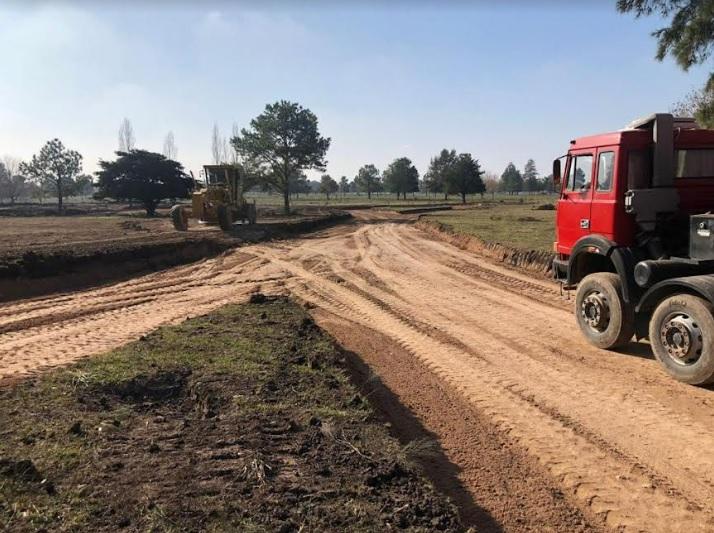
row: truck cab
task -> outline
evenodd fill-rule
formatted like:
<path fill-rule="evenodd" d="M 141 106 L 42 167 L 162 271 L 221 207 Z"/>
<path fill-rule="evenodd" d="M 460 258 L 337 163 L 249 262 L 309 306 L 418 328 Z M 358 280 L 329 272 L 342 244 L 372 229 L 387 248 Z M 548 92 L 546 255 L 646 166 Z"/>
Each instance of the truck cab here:
<path fill-rule="evenodd" d="M 687 313 L 677 313 L 656 327 L 656 337 L 653 341 L 652 319 L 663 302 L 675 295 L 686 295 L 700 299 L 709 320 L 714 306 L 714 216 L 709 214 L 714 207 L 714 130 L 700 129 L 693 119 L 674 117 L 668 114 L 656 114 L 633 122 L 620 131 L 572 139 L 566 155 L 554 161 L 553 174 L 560 194 L 557 202 L 554 274 L 568 289 L 576 289 L 576 318 L 581 329 L 590 342 L 603 348 L 614 348 L 629 342 L 633 336 L 650 339 L 656 356 L 675 377 L 693 383 L 714 382 L 714 330 L 703 336 L 712 336 L 711 357 L 704 344 L 700 345 L 702 317 L 682 319 Z"/>

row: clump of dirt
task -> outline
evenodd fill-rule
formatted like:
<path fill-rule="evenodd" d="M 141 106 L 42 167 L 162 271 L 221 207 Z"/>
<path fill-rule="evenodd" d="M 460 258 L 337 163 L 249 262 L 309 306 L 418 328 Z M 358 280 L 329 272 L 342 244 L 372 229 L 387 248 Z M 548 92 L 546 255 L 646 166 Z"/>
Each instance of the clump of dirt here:
<path fill-rule="evenodd" d="M 236 306 L 155 333 L 123 349 L 0 392 L 0 466 L 0 521 L 15 531 L 51 530 L 70 523 L 77 529 L 96 531 L 143 530 L 330 531 L 385 531 L 397 528 L 415 531 L 463 531 L 455 508 L 420 475 L 404 447 L 395 441 L 345 375 L 343 353 L 302 308 L 283 298 L 255 297 L 253 303 Z M 45 477 L 51 481 L 52 493 L 41 486 Z"/>
<path fill-rule="evenodd" d="M 535 210 L 550 211 L 554 211 L 556 208 L 554 204 L 547 203 L 549 204 L 541 204 L 532 208 Z"/>
<path fill-rule="evenodd" d="M 534 217 L 530 216 L 525 216 L 521 217 L 518 217 L 517 220 L 519 222 L 541 222 L 540 220 Z"/>
<path fill-rule="evenodd" d="M 191 370 L 186 368 L 166 371 L 161 370 L 149 375 L 140 375 L 120 382 L 103 385 L 92 391 L 89 395 L 102 397 L 109 396 L 114 397 L 122 401 L 136 402 L 141 401 L 154 401 L 159 402 L 177 398 L 184 390 L 187 378 L 191 374 Z"/>

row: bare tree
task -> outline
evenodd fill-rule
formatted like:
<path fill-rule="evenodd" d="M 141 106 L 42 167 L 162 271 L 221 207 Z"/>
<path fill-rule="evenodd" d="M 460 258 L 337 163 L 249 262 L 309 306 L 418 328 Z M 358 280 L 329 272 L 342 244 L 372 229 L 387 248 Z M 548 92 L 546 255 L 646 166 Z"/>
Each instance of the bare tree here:
<path fill-rule="evenodd" d="M 172 131 L 169 131 L 166 136 L 164 142 L 163 151 L 163 155 L 168 159 L 172 160 L 176 160 L 178 151 L 178 149 L 175 144 L 174 135 Z"/>
<path fill-rule="evenodd" d="M 118 136 L 119 146 L 119 151 L 123 152 L 127 152 L 135 148 L 135 140 L 133 128 L 131 123 L 128 118 L 124 118 L 120 125 Z"/>
<path fill-rule="evenodd" d="M 20 159 L 7 155 L 5 155 L 0 162 L 0 202 L 3 197 L 7 197 L 12 205 L 25 191 L 26 185 L 24 176 L 19 175 L 19 168 L 21 163 Z"/>
<path fill-rule="evenodd" d="M 2 162 L 9 176 L 13 176 L 18 174 L 21 160 L 12 156 L 6 155 L 2 157 Z"/>
<path fill-rule="evenodd" d="M 221 137 L 220 132 L 218 126 L 214 123 L 212 134 L 212 152 L 213 160 L 214 164 L 220 164 L 226 161 L 226 143 L 225 139 Z"/>

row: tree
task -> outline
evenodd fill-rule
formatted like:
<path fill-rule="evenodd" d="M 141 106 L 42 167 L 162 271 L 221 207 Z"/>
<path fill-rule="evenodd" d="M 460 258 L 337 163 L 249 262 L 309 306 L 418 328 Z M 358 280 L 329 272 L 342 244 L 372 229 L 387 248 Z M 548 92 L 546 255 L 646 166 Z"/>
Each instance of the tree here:
<path fill-rule="evenodd" d="M 349 188 L 349 182 L 347 177 L 346 176 L 342 176 L 339 184 L 340 194 L 344 197 L 345 193 L 348 192 Z"/>
<path fill-rule="evenodd" d="M 318 128 L 318 120 L 314 113 L 296 103 L 282 100 L 273 104 L 268 104 L 262 114 L 252 120 L 249 129 L 241 129 L 240 135 L 234 136 L 231 141 L 236 151 L 242 158 L 246 158 L 265 168 L 264 179 L 272 188 L 283 194 L 285 214 L 290 212 L 289 178 L 293 173 L 308 169 L 325 170 L 327 163 L 325 158 L 332 139 L 321 137 Z"/>
<path fill-rule="evenodd" d="M 446 179 L 454 164 L 457 158 L 456 151 L 452 150 L 442 149 L 439 155 L 431 159 L 429 168 L 424 178 L 426 191 L 433 193 L 444 193 L 444 199 L 447 200 L 449 191 L 446 185 Z"/>
<path fill-rule="evenodd" d="M 120 125 L 118 136 L 118 147 L 119 151 L 123 152 L 127 152 L 131 150 L 135 147 L 135 140 L 133 128 L 131 123 L 128 118 L 124 118 Z"/>
<path fill-rule="evenodd" d="M 214 123 L 212 133 L 211 144 L 213 163 L 217 165 L 227 163 L 229 157 L 226 139 L 221 136 L 220 131 L 217 124 Z"/>
<path fill-rule="evenodd" d="M 672 105 L 670 112 L 676 116 L 687 117 L 694 117 L 702 127 L 714 129 L 714 114 L 707 110 L 714 108 L 714 92 L 710 92 L 705 88 L 694 90 L 689 93 L 681 100 Z"/>
<path fill-rule="evenodd" d="M 291 176 L 289 185 L 290 193 L 299 196 L 300 193 L 310 193 L 310 188 L 307 177 L 303 172 L 299 171 L 300 172 L 294 172 Z"/>
<path fill-rule="evenodd" d="M 92 195 L 94 189 L 94 185 L 93 180 L 91 175 L 83 174 L 78 176 L 74 182 L 74 189 L 72 192 L 80 196 L 88 196 Z"/>
<path fill-rule="evenodd" d="M 17 199 L 26 192 L 26 182 L 25 177 L 18 174 L 21 161 L 13 156 L 5 155 L 0 163 L 0 202 L 5 198 L 9 199 L 11 204 L 14 204 Z"/>
<path fill-rule="evenodd" d="M 99 161 L 101 170 L 97 172 L 99 190 L 101 196 L 119 199 L 133 199 L 141 202 L 146 210 L 147 216 L 154 216 L 156 207 L 162 199 L 171 198 L 187 198 L 193 188 L 193 180 L 185 173 L 182 165 L 175 161 L 168 159 L 161 154 L 136 149 L 129 152 L 116 152 L 117 157 L 115 161 Z"/>
<path fill-rule="evenodd" d="M 652 34 L 657 40 L 658 44 L 656 58 L 661 61 L 668 55 L 672 56 L 683 70 L 687 71 L 691 66 L 704 63 L 709 57 L 714 47 L 714 6 L 711 0 L 618 0 L 617 8 L 621 13 L 634 12 L 636 17 L 656 15 L 669 20 L 669 26 L 658 29 Z M 714 125 L 714 72 L 711 72 L 706 86 L 702 89 L 703 96 L 693 116 L 703 125 Z"/>
<path fill-rule="evenodd" d="M 406 193 L 418 191 L 419 175 L 417 170 L 412 163 L 410 159 L 403 157 L 394 160 L 384 172 L 384 183 L 386 188 L 391 192 L 396 193 L 398 199 L 402 194 L 406 200 Z"/>
<path fill-rule="evenodd" d="M 382 189 L 382 178 L 378 169 L 372 164 L 367 164 L 360 168 L 357 175 L 354 180 L 356 186 L 358 191 L 367 193 L 369 199 L 371 199 L 371 194 Z"/>
<path fill-rule="evenodd" d="M 500 186 L 499 179 L 498 175 L 492 172 L 488 172 L 483 179 L 485 187 L 485 192 L 494 195 L 498 191 Z"/>
<path fill-rule="evenodd" d="M 510 194 L 517 193 L 523 189 L 523 178 L 521 174 L 512 162 L 509 162 L 501 177 L 501 185 L 502 189 Z"/>
<path fill-rule="evenodd" d="M 328 202 L 331 194 L 336 192 L 339 190 L 339 186 L 337 182 L 333 178 L 327 174 L 321 175 L 320 186 L 320 192 L 326 195 Z"/>
<path fill-rule="evenodd" d="M 523 177 L 525 190 L 529 192 L 535 192 L 541 189 L 541 184 L 538 178 L 538 173 L 533 159 L 529 159 L 526 164 L 524 168 Z"/>
<path fill-rule="evenodd" d="M 82 157 L 77 151 L 66 149 L 61 141 L 56 138 L 47 142 L 41 149 L 38 155 L 33 155 L 29 163 L 22 163 L 18 166 L 21 172 L 37 182 L 42 187 L 48 187 L 58 197 L 58 209 L 61 213 L 63 206 L 63 197 L 66 190 L 70 190 L 73 186 L 74 178 L 82 169 Z"/>
<path fill-rule="evenodd" d="M 463 153 L 458 155 L 448 169 L 445 176 L 445 192 L 452 194 L 459 194 L 462 199 L 462 203 L 466 204 L 466 195 L 478 193 L 483 195 L 485 190 L 485 186 L 481 178 L 482 173 L 478 160 L 474 160 L 470 153 Z"/>
<path fill-rule="evenodd" d="M 164 141 L 163 150 L 163 155 L 168 159 L 172 160 L 176 160 L 178 152 L 175 142 L 173 131 L 169 131 L 166 136 Z"/>

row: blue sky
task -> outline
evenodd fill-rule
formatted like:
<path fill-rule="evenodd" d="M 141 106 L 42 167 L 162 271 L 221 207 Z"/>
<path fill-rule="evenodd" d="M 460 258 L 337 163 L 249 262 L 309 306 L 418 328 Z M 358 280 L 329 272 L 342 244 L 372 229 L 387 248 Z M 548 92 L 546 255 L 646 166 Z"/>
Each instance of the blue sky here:
<path fill-rule="evenodd" d="M 662 21 L 617 14 L 613 1 L 559 2 L 404 2 L 187 3 L 155 2 L 148 5 L 132 0 L 122 2 L 18 3 L 0 4 L 0 154 L 28 158 L 53 136 L 85 155 L 85 170 L 95 171 L 98 158 L 112 158 L 121 119 L 131 119 L 139 148 L 161 151 L 166 132 L 174 131 L 180 161 L 195 172 L 211 160 L 211 131 L 215 122 L 226 137 L 234 125 L 244 126 L 269 103 L 282 98 L 299 102 L 317 113 L 323 134 L 332 138 L 327 171 L 334 177 L 353 177 L 362 164 L 373 163 L 382 170 L 394 157 L 409 156 L 423 174 L 431 157 L 444 147 L 473 153 L 487 170 L 500 174 L 510 160 L 520 167 L 532 156 L 543 173 L 547 173 L 552 159 L 565 151 L 572 137 L 620 128 L 637 116 L 669 109 L 672 103 L 705 82 L 706 67 L 684 73 L 670 60 L 660 63 L 654 59 L 656 44 L 650 34 Z"/>

